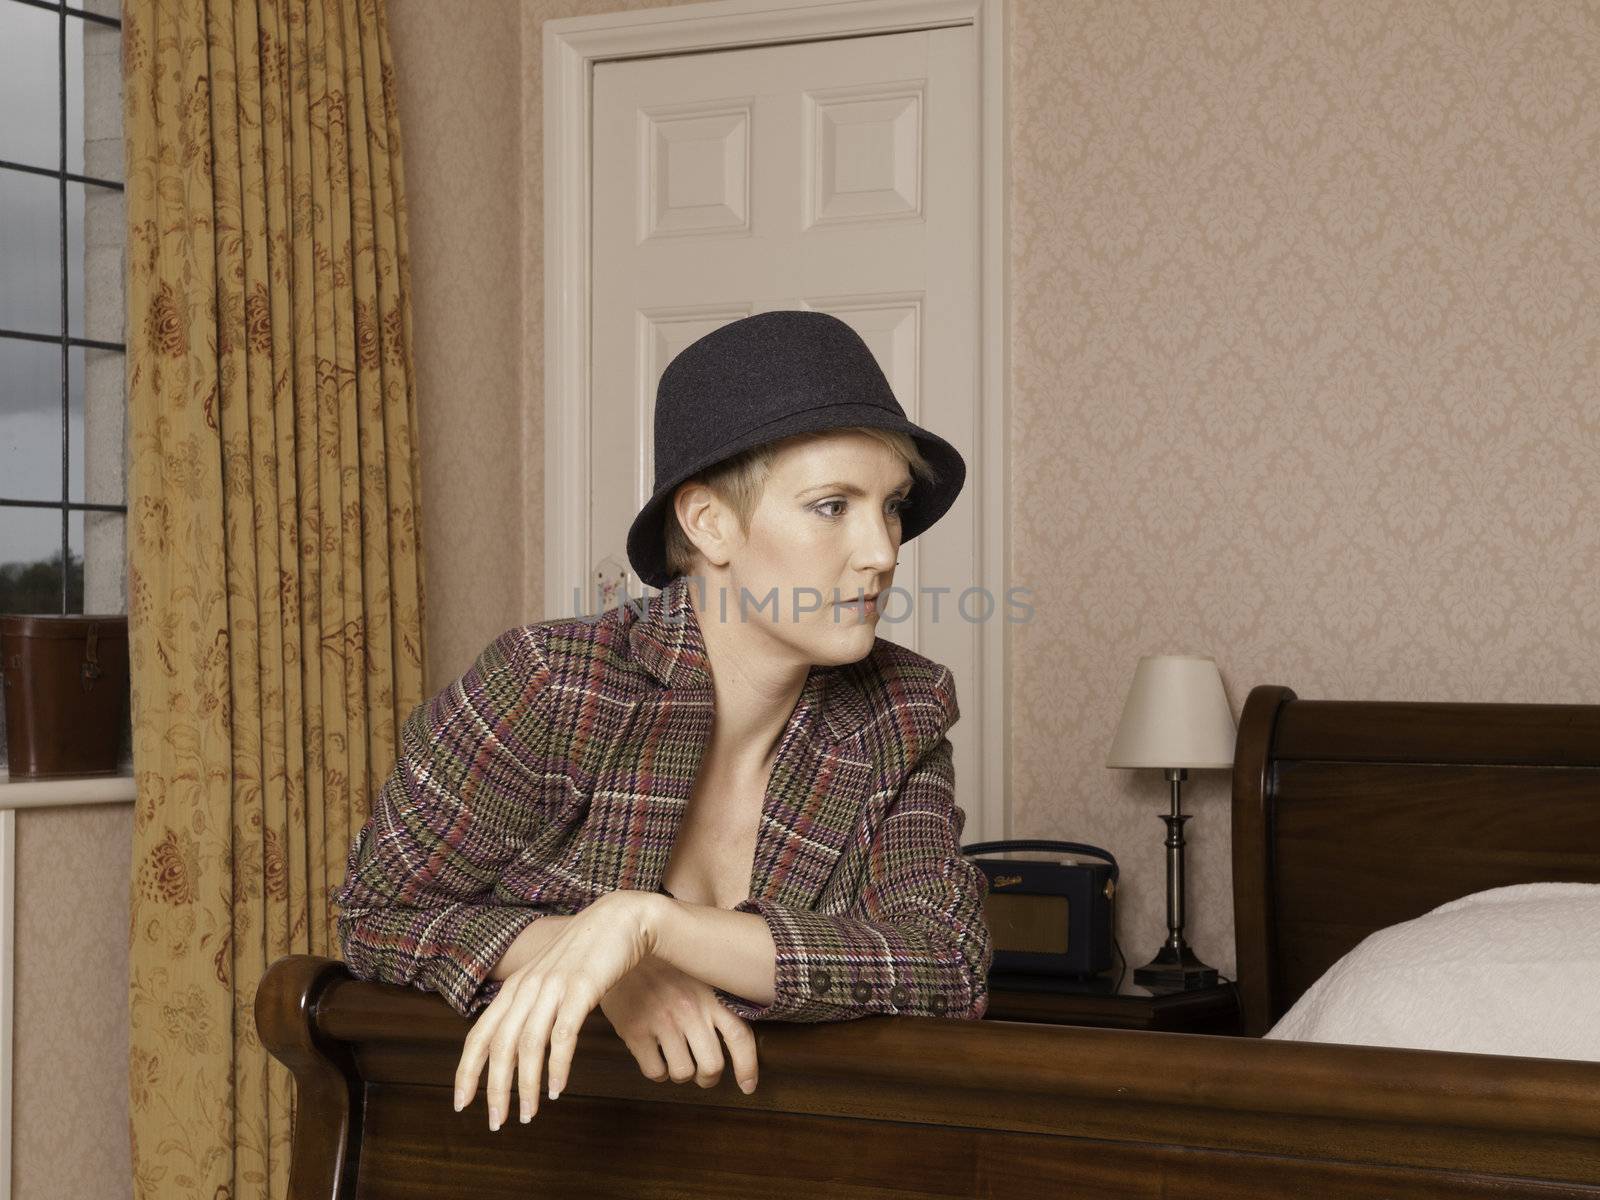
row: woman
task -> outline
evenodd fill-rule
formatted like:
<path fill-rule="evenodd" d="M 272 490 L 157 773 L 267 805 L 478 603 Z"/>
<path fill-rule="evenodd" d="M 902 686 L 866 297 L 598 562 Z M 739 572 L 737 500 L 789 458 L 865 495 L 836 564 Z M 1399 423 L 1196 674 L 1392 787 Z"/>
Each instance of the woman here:
<path fill-rule="evenodd" d="M 406 719 L 398 759 L 350 853 L 346 881 L 335 897 L 343 955 L 355 975 L 439 992 L 463 1016 L 478 1013 L 456 1074 L 456 1110 L 473 1096 L 486 1063 L 490 1128 L 506 1119 L 513 1068 L 524 1122 L 534 1115 L 547 1044 L 550 1098 L 565 1086 L 580 1024 L 598 1004 L 650 1078 L 716 1084 L 722 1070 L 719 1033 L 746 1093 L 756 1086 L 753 1020 L 830 1021 L 884 1012 L 977 1019 L 986 1011 L 991 941 L 982 917 L 987 879 L 958 849 L 966 815 L 954 803 L 949 727 L 959 716 L 950 670 L 875 635 L 878 593 L 891 586 L 898 547 L 948 511 L 965 479 L 955 448 L 908 421 L 863 340 L 839 318 L 811 311 L 774 311 L 731 322 L 684 349 L 663 372 L 656 403 L 656 490 L 629 530 L 628 555 L 642 581 L 664 589 L 645 605 L 521 626 L 496 637 L 468 672 Z"/>

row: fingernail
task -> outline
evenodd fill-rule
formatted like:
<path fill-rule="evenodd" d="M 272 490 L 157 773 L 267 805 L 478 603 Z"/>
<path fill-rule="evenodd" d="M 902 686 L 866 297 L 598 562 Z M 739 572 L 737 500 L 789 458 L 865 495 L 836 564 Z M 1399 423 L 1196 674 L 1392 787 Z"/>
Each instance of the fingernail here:
<path fill-rule="evenodd" d="M 490 1118 L 490 1125 L 491 1131 L 497 1131 L 502 1123 L 502 1118 L 499 1109 L 491 1109 Z"/>
<path fill-rule="evenodd" d="M 457 1091 L 454 1095 L 453 1100 L 454 1108 L 456 1112 L 460 1112 L 464 1105 L 464 1099 L 461 1092 Z"/>
<path fill-rule="evenodd" d="M 755 1086 L 755 1080 L 739 1080 L 739 1087 L 747 1094 L 753 1093 Z"/>
<path fill-rule="evenodd" d="M 549 1093 L 549 1098 L 553 1100 L 558 1098 L 560 1093 L 559 1090 L 554 1089 L 553 1086 Z"/>
<path fill-rule="evenodd" d="M 520 1116 L 520 1121 L 525 1124 L 531 1122 L 531 1111 L 525 1106 L 521 1109 Z"/>

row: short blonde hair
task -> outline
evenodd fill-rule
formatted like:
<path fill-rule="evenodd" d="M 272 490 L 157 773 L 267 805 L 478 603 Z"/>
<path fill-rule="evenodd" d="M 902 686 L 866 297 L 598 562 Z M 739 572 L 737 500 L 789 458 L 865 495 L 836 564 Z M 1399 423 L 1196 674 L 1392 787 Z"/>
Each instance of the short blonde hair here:
<path fill-rule="evenodd" d="M 696 474 L 679 486 L 702 482 L 734 511 L 742 533 L 749 535 L 749 523 L 778 454 L 786 448 L 838 433 L 865 434 L 899 454 L 911 471 L 914 481 L 937 482 L 938 475 L 921 453 L 912 437 L 904 432 L 873 427 L 859 426 L 801 433 L 753 447 Z M 674 505 L 669 503 L 664 519 L 664 543 L 667 574 L 672 578 L 694 573 L 699 552 L 678 521 Z"/>

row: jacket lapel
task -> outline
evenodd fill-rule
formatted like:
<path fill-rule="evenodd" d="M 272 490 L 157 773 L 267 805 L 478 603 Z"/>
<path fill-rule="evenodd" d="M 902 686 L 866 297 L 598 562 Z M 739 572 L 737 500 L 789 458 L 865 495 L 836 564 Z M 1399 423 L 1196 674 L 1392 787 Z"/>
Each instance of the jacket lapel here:
<path fill-rule="evenodd" d="M 800 739 L 789 753 L 781 752 L 775 762 L 764 802 L 753 874 L 751 896 L 805 909 L 813 907 L 847 844 L 872 784 L 870 763 L 856 757 L 828 732 L 828 720 L 803 696 L 795 715 L 811 724 L 812 736 Z M 808 692 L 817 675 L 808 680 Z"/>

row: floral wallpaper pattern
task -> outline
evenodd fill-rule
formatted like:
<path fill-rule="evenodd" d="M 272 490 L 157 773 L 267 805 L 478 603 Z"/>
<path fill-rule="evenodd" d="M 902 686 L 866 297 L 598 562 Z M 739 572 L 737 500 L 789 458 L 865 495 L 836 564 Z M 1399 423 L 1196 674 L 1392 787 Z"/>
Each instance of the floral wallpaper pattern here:
<path fill-rule="evenodd" d="M 1600 702 L 1600 97 L 1600 6 L 1559 0 L 1019 0 L 1011 5 L 1012 582 L 1036 589 L 1036 619 L 1014 630 L 1011 829 L 1018 836 L 1068 836 L 1109 846 L 1126 864 L 1119 925 L 1133 966 L 1152 956 L 1165 931 L 1161 773 L 1112 771 L 1102 766 L 1138 656 L 1165 651 L 1215 655 L 1236 714 L 1253 684 L 1284 683 L 1306 698 Z M 1203 960 L 1233 970 L 1227 772 L 1190 772 L 1190 937 Z"/>

